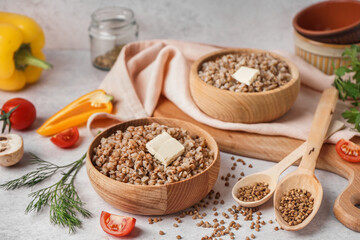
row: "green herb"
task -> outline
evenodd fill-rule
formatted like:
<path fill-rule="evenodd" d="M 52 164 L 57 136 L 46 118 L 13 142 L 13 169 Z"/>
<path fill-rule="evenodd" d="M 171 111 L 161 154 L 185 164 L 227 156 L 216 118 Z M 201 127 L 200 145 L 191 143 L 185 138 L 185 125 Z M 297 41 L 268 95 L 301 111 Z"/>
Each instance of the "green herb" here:
<path fill-rule="evenodd" d="M 360 97 L 360 58 L 359 60 L 360 52 L 360 46 L 353 45 L 349 48 L 345 49 L 342 56 L 349 58 L 351 63 L 350 66 L 342 66 L 336 69 L 335 74 L 334 86 L 336 87 L 339 93 L 339 98 L 344 101 L 350 100 L 353 107 L 347 110 L 342 113 L 343 118 L 347 120 L 348 123 L 353 123 L 355 129 L 360 132 L 360 113 L 359 109 L 360 103 L 359 101 Z M 346 80 L 345 77 L 345 73 L 346 74 Z"/>
<path fill-rule="evenodd" d="M 83 165 L 86 154 L 85 154 L 78 160 L 70 164 L 61 166 L 56 165 L 47 161 L 43 160 L 32 154 L 31 163 L 39 165 L 36 169 L 18 178 L 0 185 L 0 187 L 10 190 L 16 189 L 24 186 L 26 187 L 30 187 L 48 178 L 54 174 L 59 170 L 68 168 L 68 172 L 62 172 L 62 178 L 54 184 L 48 187 L 36 191 L 29 194 L 32 200 L 27 207 L 25 212 L 27 213 L 32 211 L 39 212 L 43 207 L 48 206 L 50 207 L 50 220 L 52 223 L 61 225 L 69 228 L 69 232 L 75 232 L 77 228 L 81 227 L 82 223 L 77 216 L 78 213 L 85 218 L 91 217 L 91 213 L 84 208 L 84 204 L 78 195 L 74 185 L 74 181 L 77 174 Z"/>
<path fill-rule="evenodd" d="M 30 153 L 31 157 L 29 163 L 38 165 L 38 167 L 34 170 L 18 178 L 5 183 L 0 185 L 1 188 L 5 188 L 7 190 L 13 190 L 24 186 L 29 187 L 31 187 L 41 182 L 51 176 L 55 173 L 60 169 L 69 167 L 75 163 L 68 164 L 70 165 L 58 166 L 56 165 L 47 161 L 41 159 L 35 155 Z"/>
<path fill-rule="evenodd" d="M 4 133 L 6 129 L 6 126 L 8 126 L 8 131 L 10 134 L 11 128 L 11 124 L 10 117 L 12 113 L 13 112 L 20 106 L 18 105 L 13 108 L 12 108 L 7 114 L 4 110 L 0 109 L 0 121 L 3 121 L 2 132 L 0 133 Z"/>

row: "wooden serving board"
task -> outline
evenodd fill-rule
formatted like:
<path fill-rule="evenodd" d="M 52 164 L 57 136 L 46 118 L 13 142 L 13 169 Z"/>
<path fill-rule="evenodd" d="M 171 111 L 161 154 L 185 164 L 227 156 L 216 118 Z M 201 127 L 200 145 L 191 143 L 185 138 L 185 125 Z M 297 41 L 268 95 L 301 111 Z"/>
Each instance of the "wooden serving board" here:
<path fill-rule="evenodd" d="M 190 117 L 183 112 L 172 103 L 165 98 L 161 98 L 154 113 L 154 117 L 164 117 L 180 119 L 191 122 L 201 127 L 210 133 L 215 139 L 219 146 L 220 150 L 226 152 L 248 157 L 256 158 L 276 162 L 278 162 L 303 143 L 303 141 L 283 136 L 269 136 L 236 131 L 229 131 L 217 129 L 200 123 Z M 329 144 L 325 144 L 322 149 L 316 165 L 317 168 L 329 171 L 348 179 L 349 183 L 345 190 L 338 196 L 334 204 L 334 214 L 339 221 L 347 227 L 355 231 L 360 232 L 360 209 L 355 206 L 360 204 L 360 163 L 350 163 L 342 160 L 337 154 L 334 145 Z M 352 140 L 357 143 L 360 143 L 360 137 Z"/>

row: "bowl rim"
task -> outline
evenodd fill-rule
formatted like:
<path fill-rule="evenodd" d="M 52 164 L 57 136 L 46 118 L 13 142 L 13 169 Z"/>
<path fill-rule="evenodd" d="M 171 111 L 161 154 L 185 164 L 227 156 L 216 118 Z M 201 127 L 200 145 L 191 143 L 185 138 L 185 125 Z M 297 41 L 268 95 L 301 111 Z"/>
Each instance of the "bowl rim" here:
<path fill-rule="evenodd" d="M 266 95 L 275 94 L 288 88 L 289 88 L 295 84 L 300 80 L 299 71 L 296 65 L 287 58 L 273 52 L 265 50 L 260 49 L 248 48 L 226 48 L 211 52 L 200 57 L 192 64 L 191 69 L 191 73 L 194 73 L 196 80 L 202 83 L 204 87 L 208 87 L 212 88 L 216 90 L 222 91 L 222 93 L 227 93 L 237 97 L 242 96 L 262 96 Z M 258 92 L 234 92 L 225 89 L 221 89 L 206 83 L 200 78 L 198 74 L 198 70 L 202 63 L 209 59 L 213 58 L 217 55 L 223 55 L 233 53 L 242 53 L 245 52 L 268 53 L 274 57 L 282 60 L 286 62 L 290 68 L 290 72 L 292 77 L 290 81 L 282 86 L 276 88 L 268 91 Z"/>
<path fill-rule="evenodd" d="M 296 37 L 304 41 L 320 47 L 324 47 L 340 49 L 348 48 L 352 46 L 353 45 L 360 45 L 360 42 L 348 44 L 337 44 L 325 43 L 313 40 L 304 36 L 300 33 L 295 30 L 294 29 L 294 33 L 295 37 Z"/>
<path fill-rule="evenodd" d="M 172 118 L 156 117 L 149 117 L 145 118 L 139 118 L 122 122 L 114 125 L 110 126 L 94 137 L 89 146 L 87 151 L 86 162 L 87 174 L 89 178 L 88 169 L 89 167 L 95 171 L 97 176 L 105 180 L 113 181 L 114 184 L 119 184 L 119 186 L 123 186 L 140 188 L 145 188 L 149 189 L 154 188 L 166 188 L 170 186 L 174 186 L 177 184 L 181 184 L 187 181 L 193 180 L 194 178 L 198 177 L 203 174 L 210 170 L 211 167 L 216 163 L 221 161 L 220 157 L 220 153 L 218 145 L 214 138 L 205 130 L 201 127 L 187 121 Z M 106 134 L 112 128 L 116 129 L 121 125 L 126 124 L 133 121 L 151 121 L 153 120 L 165 120 L 173 122 L 184 122 L 194 127 L 199 129 L 208 136 L 207 136 L 206 140 L 210 139 L 215 144 L 214 155 L 214 159 L 212 163 L 202 172 L 191 177 L 187 179 L 179 181 L 173 183 L 169 183 L 160 185 L 138 185 L 121 182 L 104 175 L 100 171 L 96 169 L 90 158 L 90 154 L 92 151 L 91 147 L 98 138 L 102 138 L 104 135 L 111 136 Z M 139 126 L 141 125 L 136 125 Z M 177 126 L 172 126 L 175 127 Z"/>
<path fill-rule="evenodd" d="M 317 37 L 324 37 L 333 35 L 341 33 L 351 29 L 355 27 L 360 24 L 360 19 L 349 25 L 343 27 L 330 30 L 316 31 L 303 28 L 298 24 L 298 20 L 304 13 L 308 11 L 314 7 L 317 7 L 322 5 L 333 4 L 340 4 L 347 3 L 357 5 L 360 7 L 360 2 L 351 0 L 347 0 L 337 1 L 332 0 L 328 1 L 325 1 L 313 4 L 303 9 L 295 15 L 292 22 L 294 29 L 300 33 L 308 36 Z"/>

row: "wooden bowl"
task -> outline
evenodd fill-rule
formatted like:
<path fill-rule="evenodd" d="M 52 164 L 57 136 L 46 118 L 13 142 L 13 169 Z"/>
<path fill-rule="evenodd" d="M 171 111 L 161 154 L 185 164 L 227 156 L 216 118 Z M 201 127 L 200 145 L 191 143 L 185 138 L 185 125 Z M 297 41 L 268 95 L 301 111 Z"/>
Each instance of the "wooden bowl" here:
<path fill-rule="evenodd" d="M 123 211 L 135 214 L 146 215 L 165 215 L 183 210 L 198 202 L 207 195 L 214 185 L 217 179 L 220 167 L 220 159 L 219 150 L 217 144 L 211 135 L 199 127 L 187 122 L 175 119 L 161 118 L 145 118 L 130 121 L 115 125 L 107 129 L 95 137 L 88 149 L 86 163 L 87 173 L 91 183 L 96 192 L 107 202 L 111 205 Z M 155 186 L 147 185 L 136 185 L 125 183 L 109 178 L 98 171 L 94 166 L 91 160 L 93 156 L 93 148 L 99 145 L 102 138 L 109 136 L 118 130 L 125 131 L 128 126 L 136 126 L 152 124 L 153 122 L 172 127 L 179 127 L 187 130 L 190 134 L 200 136 L 205 138 L 209 148 L 214 151 L 214 160 L 210 166 L 204 171 L 188 179 L 181 181 L 169 184 Z"/>
<path fill-rule="evenodd" d="M 193 63 L 190 73 L 190 88 L 192 96 L 196 104 L 203 112 L 212 117 L 220 120 L 228 122 L 251 123 L 268 122 L 280 117 L 288 111 L 294 103 L 299 92 L 300 86 L 299 73 L 297 67 L 288 60 L 280 55 L 262 50 L 250 49 L 223 49 L 203 56 Z M 226 54 L 237 53 L 264 53 L 266 52 L 276 58 L 283 60 L 288 64 L 292 77 L 290 81 L 281 87 L 268 91 L 263 92 L 239 93 L 229 91 L 217 88 L 206 83 L 198 77 L 198 72 L 203 62 L 209 61 Z"/>
<path fill-rule="evenodd" d="M 295 31 L 294 36 L 295 50 L 296 54 L 312 65 L 319 69 L 325 73 L 330 75 L 334 74 L 335 69 L 341 66 L 345 66 L 349 64 L 349 59 L 342 56 L 342 54 L 346 48 L 350 48 L 351 45 L 330 44 L 314 41 L 305 37 L 301 35 Z M 355 45 L 360 45 L 359 43 Z"/>
<path fill-rule="evenodd" d="M 298 13 L 293 20 L 293 25 L 296 31 L 297 31 L 302 35 L 312 40 L 325 43 L 342 44 L 348 44 L 360 42 L 360 2 L 352 0 L 344 0 L 340 1 L 325 1 L 309 6 Z"/>

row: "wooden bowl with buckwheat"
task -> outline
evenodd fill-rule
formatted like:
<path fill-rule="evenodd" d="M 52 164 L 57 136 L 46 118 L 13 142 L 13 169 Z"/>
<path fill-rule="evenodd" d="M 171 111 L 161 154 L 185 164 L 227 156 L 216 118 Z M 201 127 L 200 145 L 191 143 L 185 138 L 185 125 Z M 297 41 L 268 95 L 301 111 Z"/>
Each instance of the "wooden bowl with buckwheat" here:
<path fill-rule="evenodd" d="M 211 117 L 227 122 L 248 123 L 254 123 L 269 122 L 282 116 L 289 110 L 296 100 L 300 87 L 299 73 L 297 67 L 287 59 L 275 53 L 263 50 L 251 49 L 225 49 L 213 52 L 201 57 L 193 63 L 190 73 L 190 88 L 192 96 L 196 104 L 203 112 Z M 260 73 L 257 76 L 254 82 L 249 85 L 236 81 L 232 76 L 238 69 L 243 66 L 258 69 Z"/>
<path fill-rule="evenodd" d="M 144 118 L 130 121 L 115 125 L 107 129 L 95 137 L 88 150 L 86 164 L 88 177 L 95 191 L 109 204 L 123 211 L 135 214 L 146 215 L 163 215 L 181 211 L 197 203 L 207 195 L 216 182 L 220 167 L 220 159 L 218 145 L 209 133 L 197 126 L 185 121 L 163 118 Z M 184 145 L 185 152 L 166 167 L 156 160 L 146 149 L 145 144 L 164 131 Z"/>

